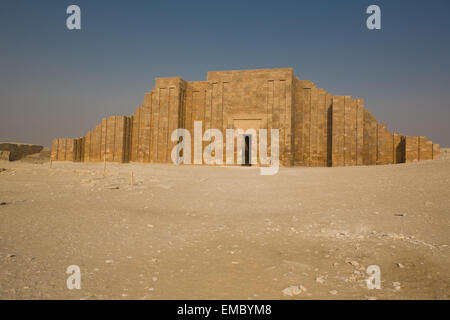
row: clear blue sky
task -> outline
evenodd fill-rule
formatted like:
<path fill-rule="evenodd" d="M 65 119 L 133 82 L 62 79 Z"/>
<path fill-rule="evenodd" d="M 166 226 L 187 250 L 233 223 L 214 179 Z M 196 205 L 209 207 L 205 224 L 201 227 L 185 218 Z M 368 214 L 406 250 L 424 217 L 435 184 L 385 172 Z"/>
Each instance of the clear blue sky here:
<path fill-rule="evenodd" d="M 144 92 L 152 89 L 155 77 L 179 76 L 189 81 L 206 79 L 206 72 L 216 70 L 292 67 L 298 78 L 311 80 L 332 94 L 365 98 L 365 106 L 391 130 L 409 135 L 425 135 L 434 142 L 450 148 L 450 0 L 412 1 L 367 1 L 363 0 L 327 1 L 243 1 L 185 1 L 35 1 L 1 0 L 0 6 L 0 141 L 15 141 L 50 145 L 52 137 L 81 137 L 104 117 L 117 114 L 131 115 L 144 98 Z M 66 27 L 66 7 L 71 4 L 80 5 L 82 13 L 82 31 L 69 31 Z M 366 28 L 366 8 L 372 4 L 380 5 L 382 13 L 382 30 L 372 32 Z"/>

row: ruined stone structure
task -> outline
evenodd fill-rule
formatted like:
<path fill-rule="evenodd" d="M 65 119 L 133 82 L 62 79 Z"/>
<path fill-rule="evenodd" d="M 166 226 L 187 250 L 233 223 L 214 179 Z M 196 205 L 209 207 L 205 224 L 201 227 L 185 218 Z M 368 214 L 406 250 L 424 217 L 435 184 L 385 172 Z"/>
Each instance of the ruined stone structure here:
<path fill-rule="evenodd" d="M 43 150 L 43 146 L 37 145 L 18 143 L 14 143 L 6 142 L 4 143 L 0 143 L 0 160 L 5 160 L 12 161 L 21 159 L 24 157 L 41 152 Z"/>
<path fill-rule="evenodd" d="M 91 162 L 99 161 L 120 162 L 171 163 L 171 152 L 176 143 L 171 141 L 171 132 L 177 128 L 185 128 L 193 134 L 194 121 L 202 121 L 203 129 L 216 128 L 222 130 L 224 138 L 226 129 L 279 129 L 280 163 L 285 166 L 342 166 L 391 164 L 435 159 L 439 157 L 440 147 L 422 136 L 406 136 L 391 132 L 364 107 L 363 99 L 354 99 L 349 96 L 335 96 L 316 86 L 311 81 L 298 79 L 290 68 L 278 69 L 245 70 L 208 72 L 206 81 L 187 82 L 180 78 L 157 78 L 155 88 L 146 94 L 143 103 L 132 116 L 112 116 L 105 119 L 83 137 L 72 139 L 55 139 L 52 144 L 52 159 Z M 270 153 L 270 133 L 268 137 Z M 192 146 L 192 158 L 195 153 Z M 224 165 L 226 153 L 224 149 Z"/>

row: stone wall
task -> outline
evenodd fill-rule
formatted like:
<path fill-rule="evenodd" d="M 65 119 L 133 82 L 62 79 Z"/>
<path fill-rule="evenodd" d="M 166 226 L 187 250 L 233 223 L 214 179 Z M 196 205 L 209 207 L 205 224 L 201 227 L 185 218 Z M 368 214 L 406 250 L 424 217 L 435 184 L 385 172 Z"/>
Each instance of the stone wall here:
<path fill-rule="evenodd" d="M 422 136 L 407 136 L 405 139 L 405 162 L 409 163 L 410 162 L 415 162 L 425 160 L 434 160 L 439 159 L 440 153 L 440 144 L 434 144 L 426 139 L 426 137 Z"/>
<path fill-rule="evenodd" d="M 302 81 L 295 79 L 294 111 L 293 132 L 293 164 L 301 166 L 327 166 L 330 161 L 331 153 L 328 142 L 331 144 L 332 134 L 331 128 L 332 108 L 331 110 L 333 96 L 326 93 L 325 90 L 318 88 L 310 81 Z"/>
<path fill-rule="evenodd" d="M 28 155 L 29 155 L 41 152 L 44 146 L 37 145 L 17 143 L 0 143 L 0 159 L 5 160 L 13 161 L 18 160 Z"/>
<path fill-rule="evenodd" d="M 103 121 L 97 125 L 95 129 L 87 133 L 86 136 L 72 139 L 71 138 L 61 139 L 53 139 L 52 146 L 51 159 L 56 161 L 95 162 L 105 161 L 112 162 L 121 162 L 119 163 L 129 162 L 131 117 L 121 116 L 112 116 L 101 120 Z"/>
<path fill-rule="evenodd" d="M 364 99 L 353 99 L 349 96 L 333 96 L 316 87 L 312 82 L 295 79 L 295 86 L 294 140 L 293 144 L 294 154 L 294 165 L 303 166 L 344 166 L 367 165 L 382 165 L 435 159 L 439 158 L 439 145 L 434 144 L 423 137 L 409 137 L 389 131 L 384 123 L 378 123 L 374 116 L 364 108 Z"/>
<path fill-rule="evenodd" d="M 132 116 L 113 116 L 105 119 L 84 137 L 73 139 L 54 139 L 52 146 L 52 159 L 64 161 L 87 161 L 171 163 L 171 152 L 176 143 L 171 141 L 171 133 L 177 128 L 186 128 L 191 134 L 191 163 L 195 158 L 202 159 L 201 150 L 194 150 L 194 121 L 202 121 L 202 137 L 206 130 L 213 128 L 221 130 L 224 142 L 223 163 L 227 163 L 225 145 L 227 129 L 269 129 L 279 129 L 280 157 L 281 164 L 285 166 L 311 166 L 315 167 L 334 166 L 381 165 L 435 159 L 439 158 L 439 145 L 433 144 L 424 137 L 407 137 L 387 130 L 386 125 L 378 122 L 372 114 L 364 108 L 364 101 L 346 96 L 335 96 L 316 86 L 310 81 L 297 79 L 290 68 L 282 69 L 243 70 L 208 72 L 206 81 L 187 82 L 180 78 L 158 78 L 153 89 L 146 94 L 142 105 L 138 107 Z M 237 141 L 234 137 L 234 159 L 228 163 L 237 164 Z M 268 133 L 269 153 L 271 141 Z M 210 142 L 203 142 L 203 149 Z"/>

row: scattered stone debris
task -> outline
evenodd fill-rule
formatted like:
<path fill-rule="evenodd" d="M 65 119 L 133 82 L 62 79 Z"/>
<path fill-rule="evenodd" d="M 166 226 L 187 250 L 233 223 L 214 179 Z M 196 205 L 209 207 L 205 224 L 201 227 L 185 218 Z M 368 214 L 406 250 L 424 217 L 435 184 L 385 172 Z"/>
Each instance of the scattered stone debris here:
<path fill-rule="evenodd" d="M 308 290 L 302 285 L 299 285 L 295 286 L 291 286 L 286 288 L 282 290 L 282 293 L 287 296 L 295 296 L 301 294 L 302 292 L 306 292 Z"/>
<path fill-rule="evenodd" d="M 315 281 L 316 279 L 316 283 L 317 282 L 321 284 L 325 283 L 325 278 L 324 280 L 323 276 L 318 276 L 320 277 L 316 277 Z"/>
<path fill-rule="evenodd" d="M 356 261 L 348 261 L 349 264 L 355 267 L 359 267 L 361 265 Z"/>
<path fill-rule="evenodd" d="M 402 217 L 408 215 L 405 213 L 397 213 L 393 215 L 396 216 Z"/>
<path fill-rule="evenodd" d="M 9 203 L 5 202 L 0 202 L 0 206 L 6 205 Z"/>
<path fill-rule="evenodd" d="M 111 264 L 115 261 L 113 260 L 105 260 L 105 263 L 110 264 Z"/>
<path fill-rule="evenodd" d="M 329 294 L 335 295 L 339 292 L 336 290 L 332 290 L 328 292 L 331 293 Z"/>
<path fill-rule="evenodd" d="M 393 282 L 393 284 L 394 290 L 395 290 L 397 291 L 401 289 L 401 285 L 400 282 Z"/>
<path fill-rule="evenodd" d="M 16 256 L 15 254 L 7 254 L 6 258 L 7 257 L 8 258 L 12 258 Z"/>
<path fill-rule="evenodd" d="M 400 263 L 397 263 L 397 267 L 403 269 L 404 267 L 404 265 Z"/>

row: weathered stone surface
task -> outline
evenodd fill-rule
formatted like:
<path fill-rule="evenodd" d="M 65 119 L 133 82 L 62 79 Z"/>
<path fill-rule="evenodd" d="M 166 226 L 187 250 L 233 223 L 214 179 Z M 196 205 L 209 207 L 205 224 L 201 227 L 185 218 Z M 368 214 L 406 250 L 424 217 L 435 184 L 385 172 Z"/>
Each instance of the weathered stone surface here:
<path fill-rule="evenodd" d="M 364 158 L 363 154 L 364 150 L 364 100 L 362 99 L 356 99 L 356 154 L 356 165 L 363 165 L 364 163 Z"/>
<path fill-rule="evenodd" d="M 345 160 L 344 156 L 345 150 L 345 99 L 350 97 L 338 96 L 340 97 L 334 97 L 333 101 L 332 112 L 332 166 L 345 166 Z"/>
<path fill-rule="evenodd" d="M 375 165 L 377 161 L 377 123 L 375 118 L 368 110 L 364 110 L 364 125 L 363 142 L 364 140 L 363 149 L 363 165 Z"/>
<path fill-rule="evenodd" d="M 427 141 L 426 137 L 422 136 L 420 137 L 419 138 L 419 159 L 420 161 L 425 160 L 431 160 L 433 156 L 432 143 L 431 141 Z"/>
<path fill-rule="evenodd" d="M 279 129 L 279 147 L 281 164 L 285 166 L 343 166 L 389 164 L 439 158 L 439 145 L 433 144 L 424 137 L 406 137 L 400 134 L 393 134 L 365 108 L 363 99 L 353 99 L 348 96 L 334 96 L 315 86 L 311 81 L 298 79 L 290 68 L 280 69 L 241 70 L 208 72 L 207 80 L 187 82 L 180 78 L 157 78 L 153 89 L 146 94 L 143 102 L 132 116 L 113 116 L 104 119 L 84 137 L 73 139 L 55 139 L 52 143 L 52 156 L 53 160 L 163 163 L 171 163 L 171 152 L 176 143 L 171 140 L 171 133 L 177 128 L 187 129 L 191 135 L 191 163 L 195 158 L 202 159 L 201 149 L 194 150 L 194 121 L 202 121 L 202 135 L 209 129 L 220 129 L 224 140 L 223 164 L 237 164 L 237 137 L 234 138 L 234 159 L 226 159 L 225 140 L 225 129 L 254 129 L 258 135 L 258 129 Z M 252 145 L 256 145 L 259 137 L 252 135 Z M 271 138 L 268 134 L 268 152 L 270 156 Z M 208 143 L 202 142 L 203 150 Z"/>
<path fill-rule="evenodd" d="M 11 151 L 2 151 L 4 150 L 0 151 L 0 160 L 12 161 L 15 159 L 13 159 Z"/>
<path fill-rule="evenodd" d="M 393 134 L 393 147 L 394 149 L 393 154 L 394 156 L 393 163 L 401 163 L 405 162 L 405 138 L 403 135 L 397 134 Z"/>
<path fill-rule="evenodd" d="M 405 162 L 409 163 L 410 162 L 415 162 L 419 161 L 419 137 L 415 136 L 407 136 L 405 142 Z"/>
<path fill-rule="evenodd" d="M 28 155 L 29 155 L 41 152 L 44 146 L 37 145 L 17 143 L 0 143 L 0 153 L 1 151 L 0 158 L 2 160 L 6 160 L 11 161 L 18 160 Z"/>
<path fill-rule="evenodd" d="M 433 144 L 432 147 L 433 156 L 433 160 L 436 160 L 440 158 L 440 145 L 438 144 Z"/>

